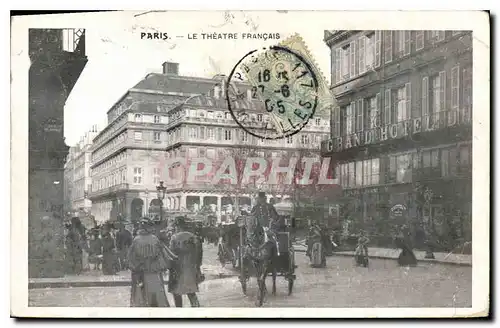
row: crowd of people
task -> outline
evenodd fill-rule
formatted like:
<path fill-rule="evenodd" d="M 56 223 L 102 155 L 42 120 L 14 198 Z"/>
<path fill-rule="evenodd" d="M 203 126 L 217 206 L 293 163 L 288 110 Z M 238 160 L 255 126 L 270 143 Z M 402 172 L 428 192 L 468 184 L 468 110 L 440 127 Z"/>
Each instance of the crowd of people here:
<path fill-rule="evenodd" d="M 108 223 L 86 230 L 78 218 L 74 217 L 66 225 L 66 240 L 65 244 L 67 272 L 73 274 L 80 274 L 83 270 L 83 254 L 88 254 L 88 262 L 91 270 L 102 270 L 104 275 L 112 275 L 124 270 L 130 270 L 132 284 L 130 306 L 161 307 L 170 307 L 166 295 L 164 274 L 168 274 L 168 292 L 172 293 L 176 307 L 182 307 L 182 295 L 187 295 L 192 307 L 200 306 L 197 296 L 198 286 L 204 279 L 201 270 L 203 254 L 203 237 L 188 227 L 186 217 L 177 216 L 172 226 L 164 226 L 161 221 L 145 217 L 135 224 L 132 232 L 128 230 L 122 222 Z M 278 215 L 272 203 L 267 203 L 265 193 L 259 193 L 257 203 L 250 213 L 243 213 L 256 219 L 253 224 L 263 227 L 268 239 L 278 245 L 276 234 L 287 229 L 283 216 Z M 311 250 L 314 243 L 321 243 L 321 248 L 326 250 L 337 246 L 319 223 L 312 221 L 307 238 L 307 255 L 312 259 Z M 403 235 L 396 237 L 396 247 L 403 249 L 398 261 L 400 265 L 416 265 L 416 259 L 411 246 Z M 369 237 L 362 232 L 358 238 L 355 254 L 356 264 L 367 266 Z M 256 236 L 246 235 L 247 242 Z M 256 229 L 247 229 L 254 233 Z"/>

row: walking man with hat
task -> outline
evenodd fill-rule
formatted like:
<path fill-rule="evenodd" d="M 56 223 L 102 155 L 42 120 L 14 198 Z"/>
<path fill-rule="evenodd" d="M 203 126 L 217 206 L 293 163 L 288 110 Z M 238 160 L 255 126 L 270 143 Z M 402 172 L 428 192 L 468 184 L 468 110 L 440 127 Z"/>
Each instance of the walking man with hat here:
<path fill-rule="evenodd" d="M 154 235 L 155 227 L 152 221 L 149 218 L 145 217 L 140 220 L 140 226 L 128 252 L 129 266 L 132 272 L 131 307 L 169 307 L 164 285 L 163 274 L 172 266 L 172 262 L 177 257 Z"/>
<path fill-rule="evenodd" d="M 196 293 L 199 291 L 198 284 L 203 281 L 203 276 L 201 273 L 201 268 L 203 253 L 202 246 L 197 236 L 187 230 L 186 222 L 184 217 L 180 216 L 175 218 L 175 224 L 176 233 L 171 237 L 170 244 L 170 248 L 178 257 L 170 271 L 168 291 L 173 294 L 176 307 L 182 307 L 182 295 L 187 295 L 192 307 L 199 307 L 200 305 Z"/>

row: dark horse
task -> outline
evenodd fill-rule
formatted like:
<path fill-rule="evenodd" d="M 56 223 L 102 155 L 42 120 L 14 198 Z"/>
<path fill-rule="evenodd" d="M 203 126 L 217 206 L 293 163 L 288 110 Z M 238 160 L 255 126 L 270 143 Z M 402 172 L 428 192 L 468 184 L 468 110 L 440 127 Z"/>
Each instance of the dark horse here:
<path fill-rule="evenodd" d="M 266 284 L 265 280 L 269 273 L 272 273 L 273 286 L 272 293 L 276 295 L 276 280 L 277 272 L 274 264 L 277 263 L 278 253 L 277 243 L 267 234 L 267 227 L 263 227 L 254 216 L 247 216 L 244 220 L 244 227 L 243 231 L 244 247 L 242 255 L 242 275 L 241 280 L 243 291 L 246 295 L 246 282 L 250 277 L 253 272 L 256 277 L 259 289 L 259 295 L 256 301 L 256 306 L 262 306 L 267 292 Z"/>

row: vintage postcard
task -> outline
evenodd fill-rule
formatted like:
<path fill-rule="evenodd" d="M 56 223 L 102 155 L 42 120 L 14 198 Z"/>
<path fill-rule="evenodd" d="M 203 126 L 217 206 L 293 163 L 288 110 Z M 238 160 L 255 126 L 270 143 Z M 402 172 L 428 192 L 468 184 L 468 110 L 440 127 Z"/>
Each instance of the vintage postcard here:
<path fill-rule="evenodd" d="M 20 16 L 11 18 L 12 223 L 11 315 L 18 317 L 333 317 L 486 317 L 490 310 L 489 214 L 490 134 L 490 51 L 489 16 L 483 12 L 183 11 L 155 10 Z"/>

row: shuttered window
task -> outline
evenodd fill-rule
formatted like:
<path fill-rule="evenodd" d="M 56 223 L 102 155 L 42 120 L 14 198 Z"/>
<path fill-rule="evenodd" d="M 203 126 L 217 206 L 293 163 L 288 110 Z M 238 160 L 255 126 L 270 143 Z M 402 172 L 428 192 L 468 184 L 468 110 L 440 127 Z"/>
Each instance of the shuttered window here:
<path fill-rule="evenodd" d="M 389 89 L 385 90 L 384 103 L 384 124 L 390 124 L 391 122 L 391 91 L 392 90 Z"/>
<path fill-rule="evenodd" d="M 384 34 L 384 51 L 385 63 L 391 62 L 392 60 L 392 54 L 393 50 L 392 45 L 392 31 L 385 31 Z"/>
<path fill-rule="evenodd" d="M 460 89 L 459 75 L 460 69 L 459 71 L 459 66 L 456 66 L 452 68 L 451 75 L 451 109 L 453 110 L 457 110 L 459 106 L 459 100 L 460 102 L 459 95 L 459 87 Z"/>
<path fill-rule="evenodd" d="M 415 39 L 416 45 L 416 50 L 419 50 L 424 48 L 424 35 L 425 37 L 424 31 L 417 31 L 416 30 L 415 35 L 416 41 Z"/>
<path fill-rule="evenodd" d="M 353 40 L 350 44 L 350 74 L 349 74 L 352 79 L 356 74 L 356 42 L 354 41 Z"/>
<path fill-rule="evenodd" d="M 356 132 L 360 132 L 364 130 L 363 121 L 364 115 L 363 107 L 364 109 L 363 103 L 363 99 L 359 99 L 357 102 L 356 113 Z"/>
<path fill-rule="evenodd" d="M 428 98 L 429 88 L 428 77 L 424 77 L 422 80 L 422 102 L 421 100 L 422 108 L 422 116 L 426 116 L 429 115 L 429 96 Z"/>
<path fill-rule="evenodd" d="M 365 57 L 366 56 L 365 49 L 365 44 L 366 38 L 364 34 L 363 36 L 359 38 L 358 42 L 359 62 L 358 60 L 359 66 L 359 74 L 365 73 L 366 72 L 366 68 Z"/>

